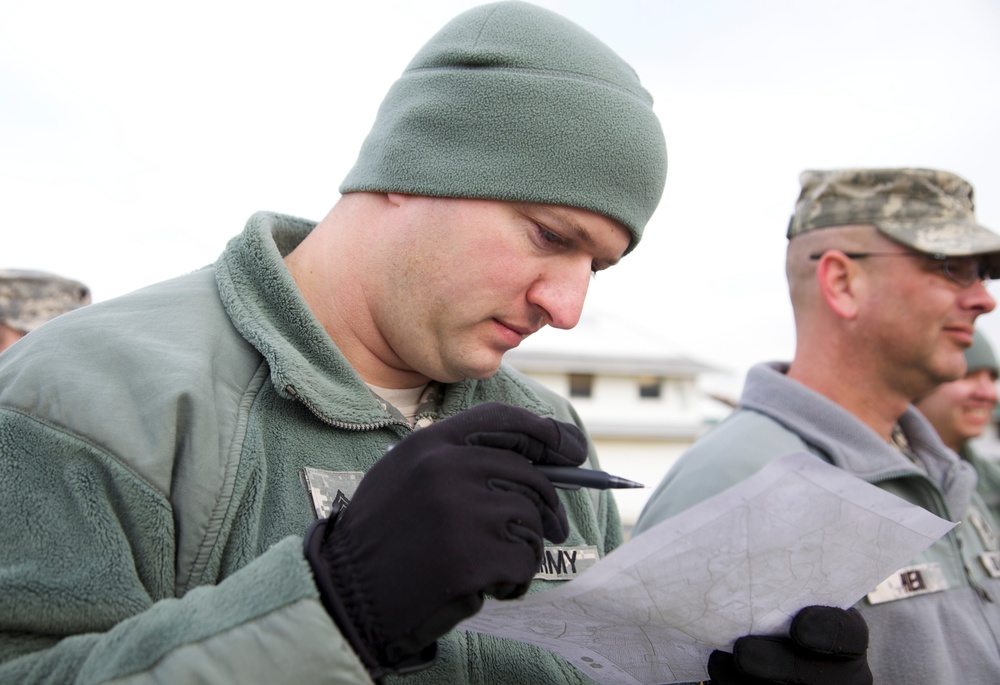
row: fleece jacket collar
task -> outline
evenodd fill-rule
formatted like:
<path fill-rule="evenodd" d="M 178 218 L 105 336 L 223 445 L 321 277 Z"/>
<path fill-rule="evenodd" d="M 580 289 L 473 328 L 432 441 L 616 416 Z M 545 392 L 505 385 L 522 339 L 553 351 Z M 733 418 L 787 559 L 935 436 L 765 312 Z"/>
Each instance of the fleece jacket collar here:
<path fill-rule="evenodd" d="M 920 471 L 896 448 L 838 404 L 787 377 L 788 363 L 773 362 L 754 366 L 749 372 L 740 401 L 743 407 L 765 414 L 801 436 L 808 443 L 817 447 L 836 465 L 872 482 L 905 474 L 921 475 Z M 949 511 L 960 515 L 968 509 L 975 488 L 976 478 L 974 469 L 943 444 L 928 421 L 911 405 L 899 419 L 899 424 L 910 445 L 923 460 L 929 477 L 942 489 Z"/>

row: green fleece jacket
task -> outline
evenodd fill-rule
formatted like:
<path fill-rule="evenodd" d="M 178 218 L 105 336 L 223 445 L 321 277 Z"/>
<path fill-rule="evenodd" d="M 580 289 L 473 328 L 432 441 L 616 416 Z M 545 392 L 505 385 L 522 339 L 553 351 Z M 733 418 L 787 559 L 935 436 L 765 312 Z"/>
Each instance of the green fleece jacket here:
<path fill-rule="evenodd" d="M 302 474 L 307 467 L 332 472 L 363 472 L 411 429 L 385 412 L 330 340 L 301 297 L 281 259 L 310 231 L 313 223 L 273 214 L 256 214 L 213 266 L 47 322 L 0 357 L 0 675 L 0 682 L 97 683 L 368 683 L 368 675 L 321 605 L 312 574 L 302 552 L 302 536 L 316 515 Z M 398 679 L 407 683 L 590 683 L 562 659 L 523 644 L 454 631 L 440 640 L 439 657 L 430 669 Z M 491 379 L 446 385 L 439 419 L 486 401 L 502 401 L 579 424 L 571 406 L 505 367 Z M 622 542 L 614 501 L 579 491 L 561 493 L 573 530 L 564 545 L 594 546 L 601 556 Z M 551 581 L 536 580 L 531 591 L 543 590 Z"/>

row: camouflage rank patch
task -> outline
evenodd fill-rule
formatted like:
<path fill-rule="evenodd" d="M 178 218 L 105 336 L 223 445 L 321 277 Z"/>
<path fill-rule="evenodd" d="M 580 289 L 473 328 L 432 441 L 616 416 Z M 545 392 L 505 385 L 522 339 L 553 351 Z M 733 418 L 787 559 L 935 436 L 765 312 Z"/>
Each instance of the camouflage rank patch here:
<path fill-rule="evenodd" d="M 364 474 L 363 472 L 338 472 L 321 470 L 307 467 L 303 471 L 306 488 L 315 514 L 318 518 L 327 518 L 338 500 L 342 501 L 345 506 L 354 494 Z"/>

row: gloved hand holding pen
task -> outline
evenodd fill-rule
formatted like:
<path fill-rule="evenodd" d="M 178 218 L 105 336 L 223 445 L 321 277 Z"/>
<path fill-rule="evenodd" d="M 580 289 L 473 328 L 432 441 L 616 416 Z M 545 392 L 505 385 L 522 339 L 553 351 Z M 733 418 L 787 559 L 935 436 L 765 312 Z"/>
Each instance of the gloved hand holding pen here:
<path fill-rule="evenodd" d="M 504 600 L 524 594 L 542 559 L 544 538 L 561 543 L 570 533 L 566 515 L 552 484 L 533 464 L 579 466 L 587 456 L 586 438 L 576 426 L 541 417 L 511 406 L 490 402 L 416 431 L 391 449 L 364 477 L 348 507 L 337 517 L 316 523 L 306 535 L 306 554 L 328 611 L 374 676 L 424 667 L 433 659 L 437 638 L 480 609 L 485 593 Z"/>

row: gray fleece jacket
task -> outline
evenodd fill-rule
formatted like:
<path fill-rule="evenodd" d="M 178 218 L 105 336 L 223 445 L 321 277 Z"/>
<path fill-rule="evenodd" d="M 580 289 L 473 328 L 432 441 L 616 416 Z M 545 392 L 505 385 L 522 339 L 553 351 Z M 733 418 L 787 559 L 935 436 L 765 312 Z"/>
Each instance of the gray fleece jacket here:
<path fill-rule="evenodd" d="M 756 365 L 747 375 L 740 408 L 687 451 L 665 477 L 644 508 L 636 527 L 636 534 L 759 471 L 767 462 L 790 452 L 808 451 L 948 520 L 962 523 L 856 605 L 868 623 L 871 635 L 869 660 L 876 684 L 927 685 L 996 683 L 1000 678 L 1000 579 L 988 571 L 1000 546 L 995 519 L 976 492 L 975 470 L 943 445 L 930 424 L 911 406 L 898 423 L 926 472 L 840 406 L 785 376 L 786 364 Z"/>
<path fill-rule="evenodd" d="M 314 225 L 291 217 L 258 213 L 212 267 L 74 312 L 42 326 L 0 357 L 0 683 L 368 683 L 368 675 L 323 608 L 302 548 L 302 536 L 317 514 L 304 472 L 308 468 L 335 474 L 364 471 L 411 429 L 384 411 L 311 314 L 281 260 Z M 441 640 L 438 659 L 431 669 L 405 678 L 405 683 L 590 683 L 562 659 L 527 645 L 454 631 Z M 440 411 L 441 418 L 486 401 L 504 401 L 542 414 L 579 422 L 569 405 L 505 367 L 491 379 L 446 385 Z M 622 542 L 618 517 L 611 498 L 582 491 L 561 493 L 573 529 L 565 546 L 592 546 L 601 556 Z M 532 591 L 542 590 L 548 581 L 536 580 Z"/>

